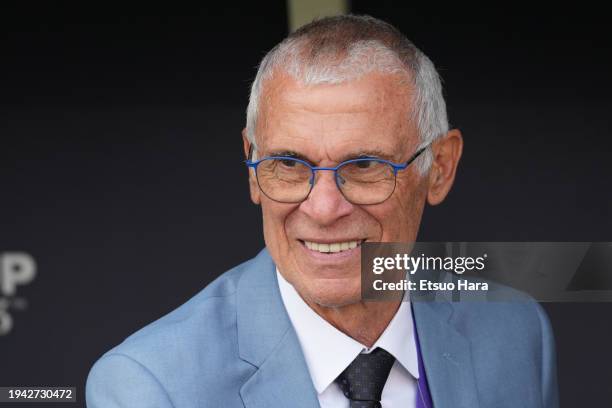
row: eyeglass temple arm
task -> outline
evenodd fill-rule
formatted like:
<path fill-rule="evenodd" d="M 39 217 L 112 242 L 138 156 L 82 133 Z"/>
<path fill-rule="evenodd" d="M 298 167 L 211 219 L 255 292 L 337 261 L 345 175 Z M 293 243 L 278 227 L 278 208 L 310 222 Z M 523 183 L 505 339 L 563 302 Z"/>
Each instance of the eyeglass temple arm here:
<path fill-rule="evenodd" d="M 250 143 L 249 146 L 248 158 L 247 159 L 248 161 L 252 161 L 253 147 L 253 143 Z"/>
<path fill-rule="evenodd" d="M 253 151 L 255 150 L 254 145 L 254 143 L 250 143 L 249 146 L 249 150 L 247 160 L 245 160 L 246 165 L 249 167 L 254 168 L 258 165 L 260 161 L 253 161 Z"/>
<path fill-rule="evenodd" d="M 431 146 L 431 143 L 417 150 L 408 160 L 408 161 L 401 165 L 393 165 L 395 171 L 402 170 L 406 168 L 424 152 L 427 148 Z"/>

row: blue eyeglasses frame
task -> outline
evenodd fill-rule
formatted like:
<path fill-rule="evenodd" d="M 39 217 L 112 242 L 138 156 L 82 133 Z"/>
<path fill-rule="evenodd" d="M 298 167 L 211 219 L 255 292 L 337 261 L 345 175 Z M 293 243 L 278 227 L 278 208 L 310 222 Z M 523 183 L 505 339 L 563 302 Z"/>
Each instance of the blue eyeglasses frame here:
<path fill-rule="evenodd" d="M 297 203 L 306 200 L 312 190 L 317 171 L 334 171 L 334 179 L 339 190 L 348 201 L 351 202 L 345 195 L 339 183 L 344 183 L 338 173 L 339 169 L 348 164 L 357 162 L 374 161 L 390 165 L 393 169 L 394 177 L 397 177 L 398 171 L 404 170 L 422 154 L 432 144 L 429 144 L 419 149 L 404 163 L 396 163 L 383 159 L 375 157 L 362 157 L 348 160 L 340 163 L 334 167 L 325 167 L 313 166 L 305 160 L 290 156 L 268 156 L 255 161 L 251 160 L 253 149 L 252 143 L 249 149 L 249 159 L 245 160 L 246 167 L 254 169 L 259 188 L 267 197 L 274 201 L 283 202 L 268 196 L 259 184 L 257 176 L 257 166 L 264 161 L 273 159 L 290 160 L 301 163 L 311 169 L 311 176 L 309 181 L 310 189 L 303 199 L 293 202 L 285 202 L 288 203 Z M 392 195 L 395 189 L 395 184 L 392 192 L 383 200 L 374 204 L 382 203 Z"/>

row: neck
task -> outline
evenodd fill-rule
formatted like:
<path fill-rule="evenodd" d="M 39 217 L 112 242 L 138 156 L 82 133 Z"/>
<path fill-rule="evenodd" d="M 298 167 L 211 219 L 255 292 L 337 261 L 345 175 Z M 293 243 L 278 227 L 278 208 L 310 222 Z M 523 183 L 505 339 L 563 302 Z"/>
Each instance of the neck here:
<path fill-rule="evenodd" d="M 367 347 L 372 347 L 387 327 L 397 311 L 400 305 L 401 300 L 396 301 L 384 302 L 359 302 L 339 307 L 326 307 L 310 302 L 306 302 L 313 310 L 336 328 Z"/>

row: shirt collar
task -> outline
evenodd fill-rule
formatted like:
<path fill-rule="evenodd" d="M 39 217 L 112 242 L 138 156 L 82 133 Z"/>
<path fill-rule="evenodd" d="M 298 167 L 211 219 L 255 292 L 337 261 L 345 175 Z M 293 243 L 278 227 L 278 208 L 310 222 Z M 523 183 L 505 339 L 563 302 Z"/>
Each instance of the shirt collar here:
<path fill-rule="evenodd" d="M 291 284 L 290 285 L 276 269 L 282 299 L 290 319 L 298 337 L 316 391 L 321 394 L 354 359 L 361 352 L 369 352 L 377 347 L 383 348 L 394 356 L 399 363 L 415 378 L 419 378 L 418 364 L 410 302 L 403 301 L 395 315 L 381 336 L 370 349 L 345 334 L 334 327 L 310 308 L 304 301 Z"/>

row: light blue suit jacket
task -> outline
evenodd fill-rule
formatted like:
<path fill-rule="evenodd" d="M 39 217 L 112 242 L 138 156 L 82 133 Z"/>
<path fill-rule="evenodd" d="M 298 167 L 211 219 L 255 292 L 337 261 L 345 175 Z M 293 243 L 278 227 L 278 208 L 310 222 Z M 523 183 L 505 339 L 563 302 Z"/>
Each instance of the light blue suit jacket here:
<path fill-rule="evenodd" d="M 86 396 L 88 408 L 169 408 L 232 407 L 263 408 L 278 407 L 305 408 L 318 407 L 318 400 L 297 338 L 283 305 L 276 278 L 275 266 L 267 251 L 263 249 L 258 256 L 226 272 L 184 305 L 137 332 L 101 357 L 92 368 L 87 381 Z M 414 302 L 413 309 L 432 398 L 435 408 L 511 408 L 558 407 L 554 344 L 547 316 L 536 302 L 527 301 L 501 303 L 459 302 Z"/>

